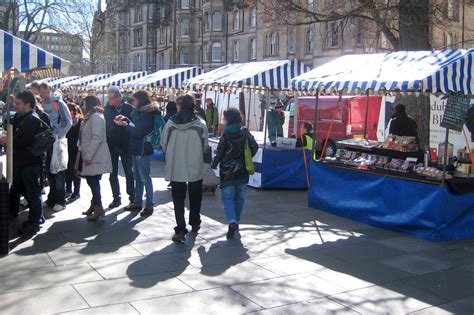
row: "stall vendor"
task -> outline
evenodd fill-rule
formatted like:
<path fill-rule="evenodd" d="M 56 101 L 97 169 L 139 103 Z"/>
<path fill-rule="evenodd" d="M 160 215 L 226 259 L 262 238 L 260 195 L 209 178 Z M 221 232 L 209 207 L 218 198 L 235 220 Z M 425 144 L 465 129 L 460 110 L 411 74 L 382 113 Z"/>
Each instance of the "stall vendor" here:
<path fill-rule="evenodd" d="M 302 129 L 303 134 L 302 136 L 298 138 L 296 143 L 296 147 L 303 148 L 306 150 L 312 150 L 313 148 L 313 140 L 314 135 L 312 131 L 313 127 L 311 123 L 305 122 L 303 126 L 303 131 Z"/>
<path fill-rule="evenodd" d="M 276 146 L 276 141 L 277 137 L 283 137 L 283 126 L 285 122 L 284 109 L 284 105 L 280 102 L 275 105 L 273 110 L 268 111 L 267 115 L 268 133 L 268 137 L 270 142 L 272 146 Z"/>
<path fill-rule="evenodd" d="M 416 137 L 418 142 L 417 124 L 415 120 L 407 115 L 405 105 L 399 104 L 394 107 L 392 118 L 390 125 L 389 134 L 400 136 L 407 136 Z"/>

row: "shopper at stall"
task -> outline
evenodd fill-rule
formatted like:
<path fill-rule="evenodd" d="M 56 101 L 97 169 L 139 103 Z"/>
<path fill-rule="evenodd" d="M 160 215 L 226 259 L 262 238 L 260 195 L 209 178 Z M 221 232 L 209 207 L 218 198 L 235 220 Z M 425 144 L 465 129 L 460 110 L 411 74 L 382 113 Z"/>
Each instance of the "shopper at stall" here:
<path fill-rule="evenodd" d="M 153 133 L 154 127 L 155 115 L 161 115 L 158 103 L 151 103 L 147 92 L 140 91 L 133 94 L 133 103 L 134 109 L 131 115 L 131 121 L 124 116 L 117 116 L 114 121 L 118 126 L 125 127 L 129 135 L 129 151 L 132 156 L 133 164 L 133 170 L 135 181 L 135 198 L 133 202 L 124 209 L 127 211 L 138 211 L 142 210 L 141 216 L 148 216 L 153 213 L 154 203 L 154 195 L 152 180 L 150 174 L 150 158 L 153 153 L 153 148 L 152 143 L 148 140 L 148 136 Z M 143 199 L 144 189 L 146 193 L 145 208 L 143 208 Z"/>
<path fill-rule="evenodd" d="M 397 104 L 394 108 L 391 122 L 390 123 L 389 134 L 400 136 L 407 136 L 416 137 L 418 140 L 417 124 L 415 120 L 407 115 L 406 111 L 406 107 L 402 104 Z"/>
<path fill-rule="evenodd" d="M 130 204 L 134 203 L 135 195 L 135 186 L 132 168 L 133 168 L 132 156 L 129 151 L 129 135 L 126 129 L 116 125 L 114 121 L 117 116 L 122 116 L 130 120 L 132 119 L 131 114 L 134 108 L 129 103 L 123 100 L 122 94 L 118 87 L 113 86 L 108 89 L 107 98 L 108 96 L 108 106 L 106 106 L 104 114 L 106 121 L 107 137 L 112 163 L 113 169 L 109 179 L 113 196 L 113 200 L 109 206 L 112 209 L 120 206 L 122 202 L 121 199 L 121 191 L 118 176 L 119 162 L 119 158 L 123 168 L 126 181 L 126 191 L 128 195 Z"/>
<path fill-rule="evenodd" d="M 206 124 L 195 112 L 194 98 L 189 95 L 185 95 L 177 99 L 178 113 L 170 119 L 164 128 L 161 137 L 161 145 L 165 153 L 166 164 L 165 165 L 165 180 L 171 181 L 172 193 L 176 222 L 175 233 L 172 238 L 173 241 L 179 243 L 185 241 L 185 237 L 189 230 L 186 228 L 185 211 L 185 202 L 187 191 L 189 195 L 190 205 L 190 213 L 189 222 L 195 234 L 199 231 L 201 223 L 200 214 L 202 198 L 202 184 L 204 168 L 204 162 L 203 157 L 209 146 L 208 141 L 208 132 Z"/>
<path fill-rule="evenodd" d="M 313 148 L 313 140 L 314 135 L 312 131 L 313 127 L 311 123 L 306 122 L 303 124 L 302 135 L 302 136 L 298 138 L 296 143 L 296 147 L 303 148 L 306 150 L 312 150 Z"/>
<path fill-rule="evenodd" d="M 59 94 L 52 95 L 51 87 L 46 83 L 42 83 L 40 86 L 40 94 L 43 101 L 43 106 L 44 110 L 49 117 L 52 131 L 58 141 L 60 139 L 64 139 L 72 125 L 72 121 L 68 107 L 65 104 Z M 66 204 L 65 195 L 65 185 L 66 171 L 61 171 L 56 174 L 51 174 L 50 169 L 51 158 L 53 152 L 51 151 L 47 153 L 46 166 L 48 181 L 50 190 L 46 203 L 45 201 L 46 206 L 51 207 L 53 211 L 57 212 L 65 209 Z"/>
<path fill-rule="evenodd" d="M 80 198 L 80 192 L 81 178 L 77 176 L 75 170 L 75 166 L 77 158 L 78 152 L 78 146 L 80 130 L 83 119 L 81 110 L 79 106 L 73 103 L 67 103 L 72 118 L 73 124 L 66 136 L 68 141 L 68 167 L 66 173 L 66 196 L 69 202 L 75 201 Z"/>
<path fill-rule="evenodd" d="M 253 157 L 258 152 L 258 145 L 250 132 L 243 125 L 243 119 L 239 110 L 232 108 L 223 112 L 224 122 L 224 132 L 220 140 L 216 151 L 216 155 L 212 163 L 212 168 L 216 169 L 219 164 L 220 172 L 220 180 L 221 196 L 229 226 L 228 225 L 227 239 L 232 239 L 235 233 L 239 228 L 239 224 L 245 200 L 246 187 L 249 180 L 249 175 L 246 166 L 244 151 L 247 145 Z"/>
<path fill-rule="evenodd" d="M 219 114 L 218 110 L 213 101 L 211 98 L 207 98 L 206 101 L 206 106 L 207 104 L 206 111 L 206 120 L 209 133 L 210 134 L 215 136 L 217 133 L 219 125 Z"/>
<path fill-rule="evenodd" d="M 79 141 L 79 149 L 80 153 L 77 163 L 77 170 L 80 175 L 86 179 L 92 193 L 92 198 L 90 208 L 84 213 L 87 217 L 87 221 L 96 221 L 101 217 L 105 216 L 105 212 L 103 208 L 101 194 L 100 181 L 103 174 L 112 173 L 112 164 L 106 138 L 106 128 L 105 119 L 103 113 L 104 110 L 98 98 L 94 96 L 89 96 L 84 99 L 83 108 L 85 115 L 84 119 L 81 125 Z"/>
<path fill-rule="evenodd" d="M 165 123 L 173 116 L 177 114 L 177 107 L 176 102 L 172 101 L 169 101 L 166 107 L 166 113 L 164 117 L 164 119 Z"/>
<path fill-rule="evenodd" d="M 276 146 L 276 141 L 277 137 L 283 137 L 283 126 L 285 122 L 284 109 L 284 105 L 280 102 L 275 105 L 274 109 L 267 112 L 268 136 L 270 142 L 272 146 Z"/>

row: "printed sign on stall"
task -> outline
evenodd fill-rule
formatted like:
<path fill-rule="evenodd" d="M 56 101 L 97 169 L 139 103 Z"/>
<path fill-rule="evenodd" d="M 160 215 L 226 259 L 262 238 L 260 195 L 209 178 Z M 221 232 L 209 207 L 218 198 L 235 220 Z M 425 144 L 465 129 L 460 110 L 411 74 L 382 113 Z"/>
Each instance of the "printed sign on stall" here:
<path fill-rule="evenodd" d="M 462 131 L 465 123 L 467 113 L 470 107 L 470 98 L 463 96 L 450 95 L 447 99 L 445 110 L 441 124 L 442 127 L 446 128 L 460 132 Z"/>

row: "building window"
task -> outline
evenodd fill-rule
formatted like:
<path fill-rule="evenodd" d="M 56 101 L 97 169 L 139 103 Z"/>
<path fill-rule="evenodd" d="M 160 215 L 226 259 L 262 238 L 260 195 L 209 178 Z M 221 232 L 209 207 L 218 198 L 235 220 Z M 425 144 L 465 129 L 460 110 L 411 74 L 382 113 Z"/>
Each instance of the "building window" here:
<path fill-rule="evenodd" d="M 212 57 L 212 61 L 215 62 L 220 62 L 222 57 L 221 47 L 221 43 L 219 42 L 214 42 L 212 45 L 212 51 L 211 49 Z"/>
<path fill-rule="evenodd" d="M 213 31 L 221 31 L 222 29 L 222 13 L 219 11 L 214 11 L 212 17 L 212 27 Z"/>
<path fill-rule="evenodd" d="M 296 38 L 296 34 L 295 30 L 290 30 L 288 36 L 288 51 L 290 54 L 294 54 L 295 52 Z"/>
<path fill-rule="evenodd" d="M 330 44 L 331 47 L 337 47 L 339 44 L 339 30 L 338 26 L 336 22 L 332 22 L 330 28 L 331 31 Z"/>
<path fill-rule="evenodd" d="M 314 0 L 307 0 L 308 8 L 308 10 L 313 11 L 314 9 Z"/>
<path fill-rule="evenodd" d="M 181 9 L 189 9 L 189 2 L 191 1 L 187 0 L 182 0 L 180 1 L 181 3 Z"/>
<path fill-rule="evenodd" d="M 142 60 L 142 54 L 140 53 L 138 53 L 134 55 L 134 71 L 141 71 L 143 67 Z"/>
<path fill-rule="evenodd" d="M 250 21 L 249 26 L 253 28 L 254 27 L 256 27 L 257 23 L 257 11 L 256 7 L 252 7 L 251 9 L 250 16 Z"/>
<path fill-rule="evenodd" d="M 146 60 L 147 66 L 147 70 L 152 70 L 155 65 L 154 54 L 150 52 L 148 52 L 146 58 L 148 59 Z"/>
<path fill-rule="evenodd" d="M 159 65 L 160 69 L 164 69 L 165 65 L 165 58 L 164 53 L 160 53 L 159 56 Z"/>
<path fill-rule="evenodd" d="M 143 7 L 139 6 L 137 7 L 136 7 L 134 11 L 135 15 L 134 16 L 134 22 L 139 22 L 143 20 L 143 15 L 142 8 Z"/>
<path fill-rule="evenodd" d="M 454 37 L 452 33 L 445 33 L 445 48 L 448 49 L 453 49 L 454 47 L 455 42 Z"/>
<path fill-rule="evenodd" d="M 139 28 L 134 30 L 134 47 L 141 46 L 143 42 L 142 41 L 142 28 Z"/>
<path fill-rule="evenodd" d="M 249 47 L 250 51 L 249 52 L 250 60 L 256 60 L 257 57 L 256 40 L 253 38 L 249 40 Z"/>
<path fill-rule="evenodd" d="M 308 53 L 313 53 L 314 51 L 314 32 L 311 28 L 307 30 L 306 37 L 306 49 Z"/>
<path fill-rule="evenodd" d="M 119 49 L 121 50 L 125 49 L 125 44 L 126 42 L 125 35 L 124 33 L 120 33 L 119 36 Z"/>
<path fill-rule="evenodd" d="M 209 45 L 206 43 L 204 43 L 204 62 L 208 62 L 209 60 Z"/>
<path fill-rule="evenodd" d="M 240 60 L 240 45 L 239 41 L 235 41 L 233 44 L 233 61 L 235 62 L 239 62 Z"/>
<path fill-rule="evenodd" d="M 235 10 L 233 14 L 233 29 L 236 30 L 240 30 L 241 24 L 241 15 L 240 10 Z"/>
<path fill-rule="evenodd" d="M 149 45 L 153 45 L 154 43 L 154 34 L 155 34 L 153 29 L 152 28 L 148 28 L 147 33 L 147 44 Z"/>
<path fill-rule="evenodd" d="M 356 35 L 356 45 L 359 47 L 363 46 L 363 36 L 361 31 L 358 31 Z"/>
<path fill-rule="evenodd" d="M 166 29 L 164 28 L 160 28 L 160 44 L 164 44 L 166 41 Z"/>
<path fill-rule="evenodd" d="M 205 32 L 209 31 L 209 13 L 206 12 L 204 15 L 204 31 L 207 31 Z"/>
<path fill-rule="evenodd" d="M 273 33 L 269 35 L 267 35 L 267 49 L 268 55 L 273 56 L 274 56 L 278 55 L 279 45 L 279 37 L 278 33 Z"/>
<path fill-rule="evenodd" d="M 155 6 L 154 4 L 150 4 L 148 7 L 148 20 L 153 20 L 155 16 Z"/>
<path fill-rule="evenodd" d="M 184 18 L 181 20 L 180 27 L 180 33 L 181 37 L 188 37 L 189 35 L 189 20 L 188 18 Z"/>
<path fill-rule="evenodd" d="M 187 47 L 181 47 L 179 51 L 179 60 L 181 65 L 185 65 L 189 64 L 189 48 Z"/>
<path fill-rule="evenodd" d="M 457 1 L 455 0 L 448 0 L 447 3 L 447 15 L 449 19 L 454 19 L 455 17 L 456 9 L 456 5 Z"/>

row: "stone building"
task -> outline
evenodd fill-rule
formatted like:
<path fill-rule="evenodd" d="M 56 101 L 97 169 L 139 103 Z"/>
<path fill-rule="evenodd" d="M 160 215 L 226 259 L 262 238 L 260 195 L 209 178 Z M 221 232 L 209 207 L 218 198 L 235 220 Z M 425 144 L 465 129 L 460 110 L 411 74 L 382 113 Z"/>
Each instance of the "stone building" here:
<path fill-rule="evenodd" d="M 13 34 L 18 27 L 18 8 L 15 1 L 11 0 L 0 0 L 0 29 L 4 30 Z"/>

